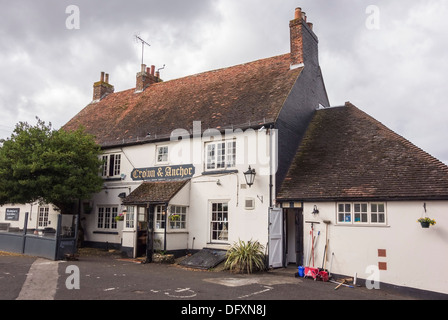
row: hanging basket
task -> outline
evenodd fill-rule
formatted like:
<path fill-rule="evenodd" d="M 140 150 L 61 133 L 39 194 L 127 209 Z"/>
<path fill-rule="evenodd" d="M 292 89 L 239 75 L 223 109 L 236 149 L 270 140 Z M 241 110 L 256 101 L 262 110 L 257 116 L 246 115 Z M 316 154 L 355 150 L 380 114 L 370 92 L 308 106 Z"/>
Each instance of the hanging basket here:
<path fill-rule="evenodd" d="M 435 225 L 436 223 L 436 221 L 432 219 L 426 217 L 424 218 L 420 218 L 418 221 L 421 225 L 422 228 L 428 228 L 432 225 Z"/>
<path fill-rule="evenodd" d="M 429 228 L 430 224 L 429 222 L 419 222 L 421 223 L 421 227 L 424 228 Z"/>

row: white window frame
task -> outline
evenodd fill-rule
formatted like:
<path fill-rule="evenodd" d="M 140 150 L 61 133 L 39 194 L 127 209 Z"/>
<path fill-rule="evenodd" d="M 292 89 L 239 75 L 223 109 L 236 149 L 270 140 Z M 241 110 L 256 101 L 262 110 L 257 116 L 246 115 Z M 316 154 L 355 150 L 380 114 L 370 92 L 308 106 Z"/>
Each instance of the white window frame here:
<path fill-rule="evenodd" d="M 115 218 L 118 214 L 118 205 L 101 205 L 97 206 L 96 226 L 98 230 L 117 230 L 118 226 L 118 224 Z"/>
<path fill-rule="evenodd" d="M 175 205 L 170 205 L 169 225 L 169 229 L 172 230 L 183 230 L 187 229 L 187 213 L 188 209 L 187 206 Z M 173 217 L 178 216 L 178 219 Z"/>
<path fill-rule="evenodd" d="M 165 229 L 166 217 L 166 209 L 164 205 L 157 205 L 155 206 L 154 207 L 154 229 L 157 230 L 163 230 Z"/>
<path fill-rule="evenodd" d="M 228 243 L 229 239 L 229 214 L 230 216 L 229 207 L 229 200 L 209 200 L 209 209 L 210 217 L 209 215 L 210 227 L 210 243 Z M 221 205 L 221 210 L 219 209 L 219 205 Z M 224 205 L 227 208 L 224 211 Z"/>
<path fill-rule="evenodd" d="M 125 215 L 125 228 L 132 229 L 134 229 L 135 225 L 135 206 L 127 206 L 127 211 Z"/>
<path fill-rule="evenodd" d="M 230 168 L 234 168 L 236 165 L 236 139 L 230 139 L 228 140 L 223 140 L 207 142 L 205 144 L 205 162 L 204 160 L 205 171 L 209 171 L 224 170 Z"/>
<path fill-rule="evenodd" d="M 39 207 L 38 222 L 38 227 L 47 227 L 49 224 L 49 207 L 47 206 L 41 206 Z"/>
<path fill-rule="evenodd" d="M 336 223 L 339 225 L 382 226 L 387 225 L 387 217 L 386 202 L 341 202 L 336 204 Z"/>
<path fill-rule="evenodd" d="M 101 176 L 104 177 L 117 177 L 121 175 L 121 154 L 119 153 L 114 153 L 112 154 L 106 154 L 102 156 L 103 166 L 102 165 Z"/>
<path fill-rule="evenodd" d="M 169 146 L 167 145 L 158 145 L 160 146 L 156 146 L 156 163 L 159 164 L 165 164 L 169 163 Z"/>

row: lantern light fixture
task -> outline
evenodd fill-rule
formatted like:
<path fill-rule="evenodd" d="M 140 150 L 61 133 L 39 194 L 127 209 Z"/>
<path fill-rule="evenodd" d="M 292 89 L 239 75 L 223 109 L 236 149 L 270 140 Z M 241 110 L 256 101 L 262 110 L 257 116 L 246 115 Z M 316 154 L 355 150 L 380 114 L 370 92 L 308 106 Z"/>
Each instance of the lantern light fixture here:
<path fill-rule="evenodd" d="M 244 174 L 246 182 L 246 183 L 250 188 L 252 184 L 253 185 L 256 173 L 254 168 L 253 170 L 249 165 L 248 171 L 244 172 Z"/>

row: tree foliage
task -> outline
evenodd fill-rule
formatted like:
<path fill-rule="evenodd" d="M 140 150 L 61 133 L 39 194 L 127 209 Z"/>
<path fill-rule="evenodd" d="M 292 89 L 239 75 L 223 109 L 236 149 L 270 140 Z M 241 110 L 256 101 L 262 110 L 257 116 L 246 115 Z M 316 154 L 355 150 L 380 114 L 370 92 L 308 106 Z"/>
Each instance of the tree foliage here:
<path fill-rule="evenodd" d="M 38 118 L 35 127 L 23 122 L 17 124 L 10 138 L 6 140 L 0 148 L 0 204 L 11 203 L 29 203 L 37 201 L 54 204 L 63 213 L 73 213 L 69 211 L 75 201 L 88 198 L 94 193 L 100 191 L 102 184 L 102 180 L 98 173 L 101 165 L 99 158 L 100 148 L 95 142 L 92 136 L 88 135 L 81 128 L 75 131 L 56 130 L 52 129 L 51 124 L 47 125 Z"/>

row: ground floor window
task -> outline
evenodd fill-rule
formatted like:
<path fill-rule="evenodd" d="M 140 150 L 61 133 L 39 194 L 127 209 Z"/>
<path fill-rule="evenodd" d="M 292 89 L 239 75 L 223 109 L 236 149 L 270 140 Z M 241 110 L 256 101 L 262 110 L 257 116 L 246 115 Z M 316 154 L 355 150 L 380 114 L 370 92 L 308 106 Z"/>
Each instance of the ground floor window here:
<path fill-rule="evenodd" d="M 157 205 L 156 207 L 155 205 L 155 229 L 164 229 L 165 227 L 165 222 L 166 220 L 165 215 L 166 213 L 165 206 L 161 205 Z"/>
<path fill-rule="evenodd" d="M 169 222 L 171 230 L 172 229 L 186 229 L 186 223 L 187 207 L 183 206 L 170 205 L 170 210 Z"/>
<path fill-rule="evenodd" d="M 374 224 L 386 224 L 386 207 L 385 203 L 352 202 L 348 203 L 337 203 L 337 219 L 338 223 L 343 224 L 363 225 Z"/>
<path fill-rule="evenodd" d="M 118 214 L 118 207 L 114 206 L 99 206 L 98 208 L 97 223 L 97 228 L 100 229 L 117 229 L 117 222 L 116 218 Z"/>
<path fill-rule="evenodd" d="M 49 222 L 49 207 L 39 207 L 38 224 L 39 227 L 47 227 Z"/>
<path fill-rule="evenodd" d="M 135 211 L 134 213 L 135 207 L 133 206 L 128 206 L 127 209 L 127 211 L 125 215 L 125 227 L 128 228 L 134 228 Z"/>
<path fill-rule="evenodd" d="M 228 229 L 229 225 L 228 216 L 228 202 L 211 202 L 211 241 L 228 241 Z"/>

